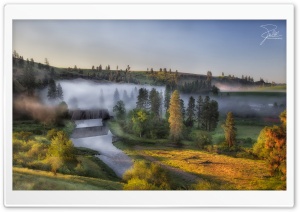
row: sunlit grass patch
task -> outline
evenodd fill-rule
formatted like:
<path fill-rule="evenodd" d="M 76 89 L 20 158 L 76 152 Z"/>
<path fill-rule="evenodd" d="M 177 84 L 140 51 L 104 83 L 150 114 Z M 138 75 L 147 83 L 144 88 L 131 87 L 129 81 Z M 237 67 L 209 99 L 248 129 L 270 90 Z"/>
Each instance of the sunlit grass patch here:
<path fill-rule="evenodd" d="M 195 174 L 211 183 L 212 183 L 211 188 L 216 189 L 214 183 L 216 183 L 219 189 L 223 187 L 222 183 L 226 184 L 225 189 L 250 190 L 260 190 L 265 189 L 270 190 L 274 190 L 282 187 L 279 179 L 272 178 L 273 183 L 268 182 L 270 181 L 269 171 L 266 162 L 261 160 L 253 160 L 242 158 L 234 158 L 227 156 L 208 153 L 200 151 L 190 150 L 144 150 L 144 154 L 151 156 L 156 158 L 165 164 L 183 170 L 183 171 Z"/>

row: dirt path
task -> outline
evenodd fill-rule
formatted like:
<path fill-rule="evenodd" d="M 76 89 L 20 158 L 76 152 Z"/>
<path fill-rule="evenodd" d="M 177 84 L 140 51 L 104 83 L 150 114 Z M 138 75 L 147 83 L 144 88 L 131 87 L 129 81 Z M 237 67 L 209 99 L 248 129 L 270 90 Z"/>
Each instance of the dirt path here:
<path fill-rule="evenodd" d="M 139 154 L 145 158 L 145 159 L 157 164 L 167 170 L 171 172 L 180 177 L 186 181 L 193 183 L 197 183 L 202 180 L 202 179 L 197 176 L 183 171 L 177 168 L 172 167 L 168 165 L 164 164 L 155 158 L 151 156 L 145 154 L 143 150 L 140 146 L 135 146 L 134 150 L 139 150 Z"/>

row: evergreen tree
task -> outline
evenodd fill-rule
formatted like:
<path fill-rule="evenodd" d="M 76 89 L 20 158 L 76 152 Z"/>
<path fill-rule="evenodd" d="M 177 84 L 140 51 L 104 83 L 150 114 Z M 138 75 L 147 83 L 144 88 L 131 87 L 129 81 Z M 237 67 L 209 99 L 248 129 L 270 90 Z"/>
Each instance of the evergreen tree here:
<path fill-rule="evenodd" d="M 219 119 L 218 102 L 214 100 L 211 100 L 209 107 L 209 120 L 208 131 L 210 131 L 214 130 L 217 126 Z"/>
<path fill-rule="evenodd" d="M 213 85 L 211 90 L 213 95 L 218 95 L 220 90 L 220 89 L 215 86 L 216 85 Z"/>
<path fill-rule="evenodd" d="M 116 87 L 114 94 L 114 104 L 116 104 L 120 99 L 120 95 L 118 90 Z"/>
<path fill-rule="evenodd" d="M 126 112 L 125 105 L 123 101 L 121 100 L 119 100 L 115 106 L 113 108 L 113 112 L 115 112 L 117 119 L 123 120 L 124 118 L 125 120 Z"/>
<path fill-rule="evenodd" d="M 55 82 L 53 79 L 51 79 L 49 80 L 48 91 L 47 96 L 49 100 L 53 100 L 57 98 L 57 90 Z"/>
<path fill-rule="evenodd" d="M 152 113 L 153 113 L 155 117 L 159 117 L 160 111 L 161 100 L 160 97 L 159 93 L 155 88 L 151 88 L 153 89 L 150 91 L 149 99 L 150 103 L 150 109 Z"/>
<path fill-rule="evenodd" d="M 209 111 L 210 109 L 210 97 L 208 96 L 206 96 L 203 103 L 202 112 L 202 127 L 204 130 L 208 130 L 210 115 Z"/>
<path fill-rule="evenodd" d="M 171 92 L 171 88 L 169 84 L 166 85 L 165 93 L 164 102 L 164 106 L 166 111 L 166 115 L 165 113 L 167 119 L 169 119 L 169 114 L 168 110 L 170 103 Z"/>
<path fill-rule="evenodd" d="M 169 112 L 170 115 L 168 120 L 170 125 L 170 137 L 172 141 L 179 142 L 182 136 L 183 125 L 183 121 L 182 116 L 180 104 L 180 96 L 178 91 L 176 89 L 172 94 L 170 101 Z"/>
<path fill-rule="evenodd" d="M 60 83 L 58 83 L 56 92 L 57 96 L 57 98 L 61 99 L 62 101 L 63 99 L 63 91 L 61 86 Z"/>
<path fill-rule="evenodd" d="M 163 92 L 161 91 L 159 96 L 160 100 L 160 104 L 159 109 L 160 107 L 159 111 L 161 112 L 159 112 L 161 117 L 162 117 L 163 111 Z"/>
<path fill-rule="evenodd" d="M 147 110 L 148 108 L 149 101 L 148 94 L 148 90 L 145 88 L 141 88 L 140 87 L 139 92 L 137 99 L 136 106 L 138 108 Z"/>
<path fill-rule="evenodd" d="M 236 135 L 237 131 L 235 125 L 234 117 L 232 112 L 228 112 L 227 115 L 226 121 L 224 125 L 222 126 L 224 130 L 225 134 L 225 141 L 229 148 L 235 145 L 236 139 Z"/>
<path fill-rule="evenodd" d="M 130 96 L 130 100 L 133 101 L 134 99 L 134 90 L 132 90 Z"/>
<path fill-rule="evenodd" d="M 195 99 L 191 96 L 189 99 L 188 106 L 186 112 L 187 110 L 187 118 L 186 125 L 192 127 L 194 122 L 195 114 Z"/>
<path fill-rule="evenodd" d="M 203 100 L 201 96 L 199 96 L 197 100 L 196 109 L 196 115 L 197 125 L 199 129 L 200 127 L 202 122 L 203 116 L 202 110 L 203 106 Z"/>
<path fill-rule="evenodd" d="M 182 99 L 180 99 L 180 103 L 182 116 L 183 122 L 185 119 L 185 114 L 186 114 L 184 102 Z"/>
<path fill-rule="evenodd" d="M 126 90 L 124 90 L 123 93 L 123 100 L 125 103 L 129 101 L 130 101 L 130 99 L 128 95 Z"/>
<path fill-rule="evenodd" d="M 24 72 L 22 78 L 23 83 L 25 88 L 27 89 L 28 95 L 33 95 L 34 90 L 36 86 L 35 77 L 35 76 L 32 66 L 29 64 L 27 64 L 24 70 Z"/>
<path fill-rule="evenodd" d="M 168 85 L 166 85 L 165 93 L 164 104 L 166 111 L 169 107 L 170 103 L 171 91 L 171 87 Z"/>
<path fill-rule="evenodd" d="M 49 62 L 47 58 L 45 58 L 45 67 L 48 71 L 50 68 Z"/>

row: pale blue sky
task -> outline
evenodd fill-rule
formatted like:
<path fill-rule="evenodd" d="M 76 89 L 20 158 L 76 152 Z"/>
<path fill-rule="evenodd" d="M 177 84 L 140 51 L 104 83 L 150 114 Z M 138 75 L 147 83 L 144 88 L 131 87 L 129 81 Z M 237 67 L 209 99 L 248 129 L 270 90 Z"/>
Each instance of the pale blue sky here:
<path fill-rule="evenodd" d="M 89 20 L 15 20 L 13 24 L 13 49 L 26 58 L 33 58 L 38 62 L 42 62 L 47 57 L 51 65 L 59 67 L 72 67 L 89 68 L 100 65 L 104 68 L 108 63 L 114 70 L 118 64 L 119 69 L 125 69 L 128 64 L 132 70 L 145 70 L 152 67 L 157 71 L 160 67 L 183 72 L 205 74 L 210 69 L 214 76 L 219 76 L 222 72 L 240 77 L 244 75 L 250 75 L 257 81 L 261 76 L 264 80 L 279 82 L 286 82 L 286 21 L 265 20 L 261 21 L 251 20 L 231 21 L 199 20 L 195 21 L 165 20 L 154 21 L 148 20 L 121 20 L 117 21 Z M 282 36 L 282 40 L 267 40 L 260 46 L 262 39 L 261 35 L 266 31 L 260 25 L 271 24 L 278 26 L 277 30 Z"/>

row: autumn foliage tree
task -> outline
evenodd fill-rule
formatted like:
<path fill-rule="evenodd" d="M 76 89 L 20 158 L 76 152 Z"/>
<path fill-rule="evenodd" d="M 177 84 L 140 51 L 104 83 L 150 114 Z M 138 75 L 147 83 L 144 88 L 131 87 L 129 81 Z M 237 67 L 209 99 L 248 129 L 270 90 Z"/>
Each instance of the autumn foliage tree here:
<path fill-rule="evenodd" d="M 51 170 L 55 176 L 57 171 L 65 162 L 69 161 L 73 161 L 77 159 L 75 157 L 74 150 L 75 150 L 72 142 L 66 134 L 63 131 L 59 131 L 52 137 L 51 142 L 47 154 L 47 159 L 51 166 Z"/>
<path fill-rule="evenodd" d="M 283 175 L 283 179 L 287 178 L 286 177 L 286 110 L 280 114 L 280 118 L 282 123 L 280 126 L 266 127 L 261 131 L 257 141 L 253 148 L 253 152 L 259 157 L 263 159 L 266 159 L 269 165 L 270 169 L 271 175 L 279 174 Z"/>
<path fill-rule="evenodd" d="M 230 147 L 234 146 L 234 145 L 236 141 L 236 130 L 235 123 L 234 119 L 233 114 L 232 112 L 228 112 L 227 115 L 226 121 L 224 125 L 222 126 L 224 130 L 225 134 L 225 140 L 229 148 Z"/>
<path fill-rule="evenodd" d="M 172 93 L 170 101 L 169 110 L 168 110 L 170 115 L 168 120 L 170 125 L 170 137 L 172 141 L 179 142 L 182 135 L 183 125 L 183 120 L 181 110 L 180 96 L 178 91 L 176 90 Z"/>

